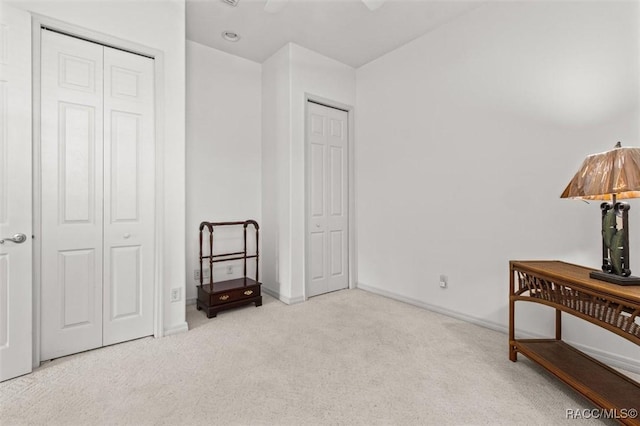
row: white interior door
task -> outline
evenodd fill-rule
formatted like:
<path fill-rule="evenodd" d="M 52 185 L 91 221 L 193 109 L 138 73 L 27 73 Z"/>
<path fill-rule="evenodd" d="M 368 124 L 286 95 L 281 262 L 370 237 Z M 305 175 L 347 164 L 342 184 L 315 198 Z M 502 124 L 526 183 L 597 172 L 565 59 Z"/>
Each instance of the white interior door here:
<path fill-rule="evenodd" d="M 103 207 L 103 46 L 49 31 L 42 30 L 41 89 L 41 211 L 42 230 L 41 241 L 41 359 L 46 360 L 102 346 Z"/>
<path fill-rule="evenodd" d="M 42 36 L 41 140 L 42 200 L 41 359 L 46 360 L 102 346 L 153 334 L 154 230 L 155 143 L 154 139 L 153 60 L 43 29 Z"/>
<path fill-rule="evenodd" d="M 104 52 L 105 75 L 104 94 L 105 134 L 104 167 L 105 171 L 104 240 L 104 281 L 103 344 L 107 345 L 153 334 L 154 232 L 154 173 L 155 164 L 153 78 L 153 59 L 105 47 Z"/>
<path fill-rule="evenodd" d="M 22 233 L 27 238 L 22 242 L 6 241 L 0 245 L 0 382 L 30 372 L 32 367 L 32 219 L 31 98 L 30 16 L 25 12 L 8 6 L 0 1 L 0 240 Z"/>
<path fill-rule="evenodd" d="M 348 288 L 348 147 L 349 133 L 347 112 L 314 103 L 308 102 L 307 132 L 308 154 L 307 172 L 308 184 L 308 221 L 307 287 L 307 293 L 309 297 L 328 292 Z"/>

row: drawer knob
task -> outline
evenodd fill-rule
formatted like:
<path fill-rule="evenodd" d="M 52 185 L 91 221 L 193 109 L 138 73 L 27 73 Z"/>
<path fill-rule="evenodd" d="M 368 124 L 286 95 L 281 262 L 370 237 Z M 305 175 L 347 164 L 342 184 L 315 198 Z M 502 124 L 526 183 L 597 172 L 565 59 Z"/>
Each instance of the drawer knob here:
<path fill-rule="evenodd" d="M 246 290 L 248 291 L 244 291 L 244 294 L 248 296 L 254 293 L 253 292 L 252 290 Z"/>
<path fill-rule="evenodd" d="M 218 298 L 223 301 L 224 301 L 228 299 L 229 299 L 230 296 L 228 295 L 223 295 Z"/>

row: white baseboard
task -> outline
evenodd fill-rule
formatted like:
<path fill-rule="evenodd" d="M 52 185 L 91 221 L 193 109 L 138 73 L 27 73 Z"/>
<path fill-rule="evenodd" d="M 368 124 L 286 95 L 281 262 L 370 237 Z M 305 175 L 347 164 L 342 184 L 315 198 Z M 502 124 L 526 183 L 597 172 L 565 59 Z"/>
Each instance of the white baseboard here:
<path fill-rule="evenodd" d="M 458 319 L 487 328 L 507 334 L 509 329 L 505 326 L 498 323 L 488 321 L 459 312 L 420 301 L 419 300 L 404 296 L 382 289 L 364 284 L 359 282 L 357 284 L 357 288 L 386 297 L 406 303 L 434 312 Z"/>
<path fill-rule="evenodd" d="M 188 306 L 189 305 L 195 305 L 197 300 L 197 297 L 193 297 L 195 298 L 189 298 L 185 300 L 185 304 Z"/>
<path fill-rule="evenodd" d="M 186 321 L 181 323 L 164 329 L 164 337 L 188 331 L 188 325 Z"/>
<path fill-rule="evenodd" d="M 304 302 L 305 298 L 301 296 L 299 297 L 293 298 L 289 298 L 281 295 L 276 291 L 269 288 L 263 285 L 262 287 L 262 291 L 268 295 L 275 298 L 288 305 Z"/>
<path fill-rule="evenodd" d="M 434 312 L 467 322 L 486 328 L 506 334 L 508 334 L 508 326 L 468 315 L 463 313 L 427 303 L 386 290 L 364 284 L 359 281 L 356 288 L 406 303 Z M 623 369 L 636 374 L 640 374 L 640 361 L 602 350 L 574 342 L 568 341 L 565 342 L 609 366 Z M 536 335 L 532 333 L 522 332 L 518 329 L 518 334 L 526 338 L 544 338 L 545 336 Z"/>
<path fill-rule="evenodd" d="M 298 296 L 300 297 L 290 298 L 288 304 L 296 304 L 304 302 L 306 300 L 304 296 Z"/>

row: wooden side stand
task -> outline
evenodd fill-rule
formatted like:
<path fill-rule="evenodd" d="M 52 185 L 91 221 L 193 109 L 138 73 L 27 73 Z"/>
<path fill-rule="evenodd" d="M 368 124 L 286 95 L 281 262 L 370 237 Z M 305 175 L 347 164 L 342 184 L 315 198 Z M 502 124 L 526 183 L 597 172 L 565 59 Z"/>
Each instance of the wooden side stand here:
<path fill-rule="evenodd" d="M 200 250 L 199 254 L 200 268 L 200 284 L 197 288 L 198 294 L 196 306 L 198 310 L 204 310 L 209 318 L 216 317 L 218 312 L 244 305 L 254 303 L 256 307 L 262 306 L 261 285 L 259 278 L 259 227 L 256 221 L 249 220 L 237 222 L 202 222 L 199 227 L 199 236 Z M 244 251 L 214 254 L 213 240 L 215 227 L 228 226 L 243 226 Z M 235 260 L 244 260 L 243 277 L 214 283 L 213 278 L 213 263 L 232 261 Z M 256 242 L 256 249 L 255 254 L 247 254 L 247 228 L 250 224 L 254 227 Z M 255 280 L 247 277 L 247 259 L 256 259 L 256 267 Z M 208 284 L 203 284 L 203 259 L 209 259 L 210 280 Z M 203 232 L 206 228 L 209 232 L 209 255 L 203 255 Z"/>
<path fill-rule="evenodd" d="M 599 326 L 640 345 L 640 286 L 620 286 L 589 278 L 589 274 L 593 269 L 557 261 L 510 261 L 509 318 L 509 360 L 516 362 L 518 352 L 536 362 L 597 406 L 605 410 L 604 414 L 623 424 L 640 426 L 640 417 L 633 416 L 640 408 L 640 384 L 628 377 L 574 348 L 562 341 L 562 312 L 568 313 Z M 515 304 L 516 300 L 539 303 L 555 308 L 555 339 L 515 339 Z"/>

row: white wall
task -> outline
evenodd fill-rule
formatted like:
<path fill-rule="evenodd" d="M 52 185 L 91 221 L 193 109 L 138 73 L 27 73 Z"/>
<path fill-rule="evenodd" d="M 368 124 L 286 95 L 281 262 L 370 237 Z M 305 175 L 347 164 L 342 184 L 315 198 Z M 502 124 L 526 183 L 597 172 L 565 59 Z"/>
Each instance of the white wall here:
<path fill-rule="evenodd" d="M 281 49 L 263 64 L 263 212 L 265 224 L 274 230 L 265 231 L 264 252 L 275 252 L 275 270 L 265 270 L 265 286 L 288 304 L 305 300 L 305 271 L 304 267 L 305 251 L 305 95 L 310 94 L 345 105 L 355 105 L 355 69 L 290 42 Z M 267 261 L 265 256 L 265 268 L 271 268 Z"/>
<path fill-rule="evenodd" d="M 164 72 L 164 93 L 165 109 L 159 113 L 164 117 L 164 180 L 165 196 L 164 219 L 164 252 L 160 260 L 164 285 L 164 328 L 166 332 L 186 330 L 184 303 L 169 303 L 171 288 L 181 288 L 184 295 L 185 257 L 185 109 L 185 0 L 129 1 L 109 1 L 101 0 L 67 1 L 62 0 L 36 1 L 21 0 L 10 4 L 34 13 L 163 51 L 165 63 Z"/>
<path fill-rule="evenodd" d="M 290 268 L 290 191 L 289 187 L 290 173 L 289 151 L 291 137 L 290 128 L 290 45 L 286 45 L 262 63 L 262 213 L 263 227 L 262 250 L 263 286 L 265 290 L 280 297 L 283 301 L 288 302 L 291 291 Z"/>
<path fill-rule="evenodd" d="M 255 219 L 261 226 L 261 65 L 187 40 L 187 131 L 186 212 L 187 268 L 186 272 L 187 300 L 193 300 L 197 297 L 193 270 L 199 268 L 198 253 L 198 226 L 203 221 L 232 221 Z M 242 239 L 242 227 L 231 229 L 216 229 L 214 243 L 216 253 L 235 249 Z M 233 278 L 241 274 L 241 263 L 220 263 L 218 268 L 214 268 L 214 280 Z M 225 274 L 227 265 L 233 266 L 234 272 L 231 278 Z M 254 234 L 248 233 L 250 243 Z"/>
<path fill-rule="evenodd" d="M 508 321 L 508 260 L 513 259 L 558 259 L 600 267 L 600 211 L 597 203 L 563 200 L 558 197 L 587 154 L 611 149 L 618 139 L 628 146 L 640 144 L 638 3 L 627 2 L 496 2 L 478 9 L 358 69 L 357 73 L 356 170 L 358 264 L 359 286 L 406 298 L 504 330 Z M 640 359 L 640 348 L 620 338 L 568 319 L 566 338 L 628 361 Z M 530 332 L 551 335 L 552 311 L 521 305 L 517 325 Z M 640 274 L 640 243 L 634 233 L 631 268 Z M 640 205 L 632 200 L 631 227 L 640 225 Z M 449 275 L 449 289 L 439 288 L 439 274 Z"/>
<path fill-rule="evenodd" d="M 292 300 L 302 300 L 305 296 L 305 181 L 305 117 L 306 109 L 305 98 L 306 94 L 318 96 L 327 100 L 349 106 L 355 106 L 356 86 L 356 73 L 354 68 L 341 63 L 295 44 L 291 44 L 291 133 L 292 137 L 291 154 L 291 227 L 292 236 L 291 243 L 292 286 L 291 295 Z"/>

